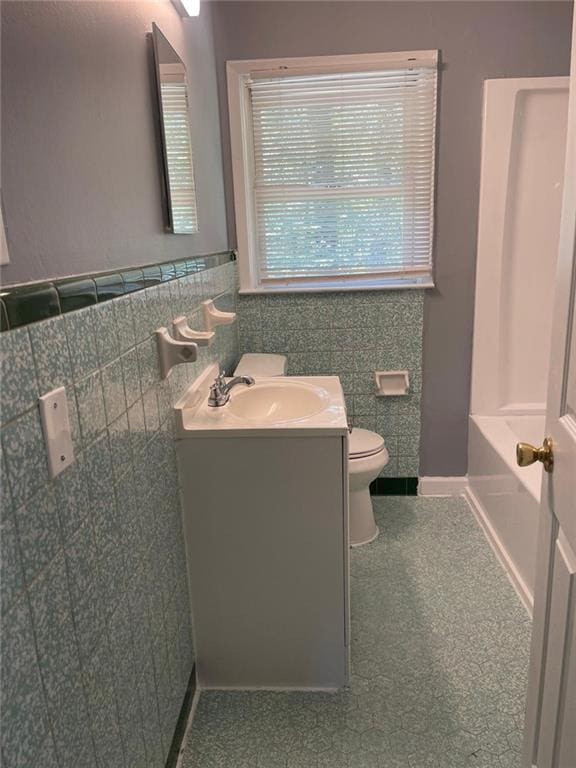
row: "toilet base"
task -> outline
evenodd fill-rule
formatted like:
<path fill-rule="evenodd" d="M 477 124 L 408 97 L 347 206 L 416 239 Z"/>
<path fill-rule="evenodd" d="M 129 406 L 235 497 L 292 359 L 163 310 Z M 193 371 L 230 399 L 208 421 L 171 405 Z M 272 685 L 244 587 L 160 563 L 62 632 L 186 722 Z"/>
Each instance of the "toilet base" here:
<path fill-rule="evenodd" d="M 375 529 L 373 534 L 368 538 L 364 540 L 355 542 L 350 541 L 350 547 L 353 548 L 361 547 L 374 541 L 379 537 L 380 531 L 379 527 L 375 525 Z"/>
<path fill-rule="evenodd" d="M 349 510 L 350 520 L 350 547 L 358 547 L 367 544 L 375 540 L 378 536 L 380 532 L 378 527 L 375 522 L 372 501 L 370 495 L 369 488 L 362 489 L 350 492 L 350 498 Z"/>

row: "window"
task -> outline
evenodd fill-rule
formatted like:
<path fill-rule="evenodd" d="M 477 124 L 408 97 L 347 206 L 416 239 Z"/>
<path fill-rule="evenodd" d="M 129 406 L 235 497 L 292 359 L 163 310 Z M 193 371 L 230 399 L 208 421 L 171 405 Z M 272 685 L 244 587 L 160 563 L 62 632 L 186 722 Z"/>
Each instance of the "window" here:
<path fill-rule="evenodd" d="M 432 253 L 437 51 L 412 53 L 228 62 L 229 101 L 241 292 L 355 289 L 386 287 L 432 286 Z"/>

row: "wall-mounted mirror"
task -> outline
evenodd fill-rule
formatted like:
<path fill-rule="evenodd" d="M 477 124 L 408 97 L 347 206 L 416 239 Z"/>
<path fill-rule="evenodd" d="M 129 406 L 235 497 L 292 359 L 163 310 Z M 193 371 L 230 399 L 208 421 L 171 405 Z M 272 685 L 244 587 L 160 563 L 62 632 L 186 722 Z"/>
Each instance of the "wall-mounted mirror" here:
<path fill-rule="evenodd" d="M 198 227 L 191 134 L 189 117 L 186 70 L 183 62 L 156 24 L 153 24 L 153 43 L 163 151 L 164 169 L 168 215 L 167 227 L 170 231 L 177 234 L 190 234 L 198 232 Z"/>

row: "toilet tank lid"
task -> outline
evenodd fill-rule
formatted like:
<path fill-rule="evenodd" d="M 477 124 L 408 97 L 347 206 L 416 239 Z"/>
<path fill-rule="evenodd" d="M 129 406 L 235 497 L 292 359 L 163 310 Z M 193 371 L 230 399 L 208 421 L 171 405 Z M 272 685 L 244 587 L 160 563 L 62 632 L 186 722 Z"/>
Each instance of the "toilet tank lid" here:
<path fill-rule="evenodd" d="M 246 353 L 242 355 L 233 375 L 249 375 L 255 377 L 264 377 L 281 376 L 286 375 L 287 359 L 285 355 L 258 353 Z"/>
<path fill-rule="evenodd" d="M 349 436 L 349 454 L 351 458 L 358 458 L 370 456 L 380 452 L 384 447 L 384 439 L 376 433 L 362 428 L 353 428 Z"/>

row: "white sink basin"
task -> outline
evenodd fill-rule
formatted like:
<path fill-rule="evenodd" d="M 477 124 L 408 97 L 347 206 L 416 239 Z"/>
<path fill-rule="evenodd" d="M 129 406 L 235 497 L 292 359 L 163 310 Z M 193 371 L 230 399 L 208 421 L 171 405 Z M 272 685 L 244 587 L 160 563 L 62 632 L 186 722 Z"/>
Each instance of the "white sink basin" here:
<path fill-rule="evenodd" d="M 219 372 L 218 364 L 211 364 L 198 377 L 175 405 L 177 430 L 179 437 L 184 438 L 196 437 L 267 436 L 272 432 L 276 435 L 292 435 L 298 432 L 319 435 L 333 434 L 346 435 L 348 430 L 344 397 L 339 379 L 332 376 L 306 377 L 265 377 L 256 379 L 256 383 L 250 386 L 239 384 L 232 388 L 229 402 L 221 407 L 208 406 L 209 390 Z"/>
<path fill-rule="evenodd" d="M 282 380 L 277 382 L 272 381 L 257 383 L 249 387 L 239 385 L 232 390 L 230 402 L 224 407 L 233 415 L 245 421 L 262 424 L 283 423 L 312 417 L 320 413 L 328 407 L 330 401 L 330 397 L 327 391 L 320 387 L 303 382 Z"/>

